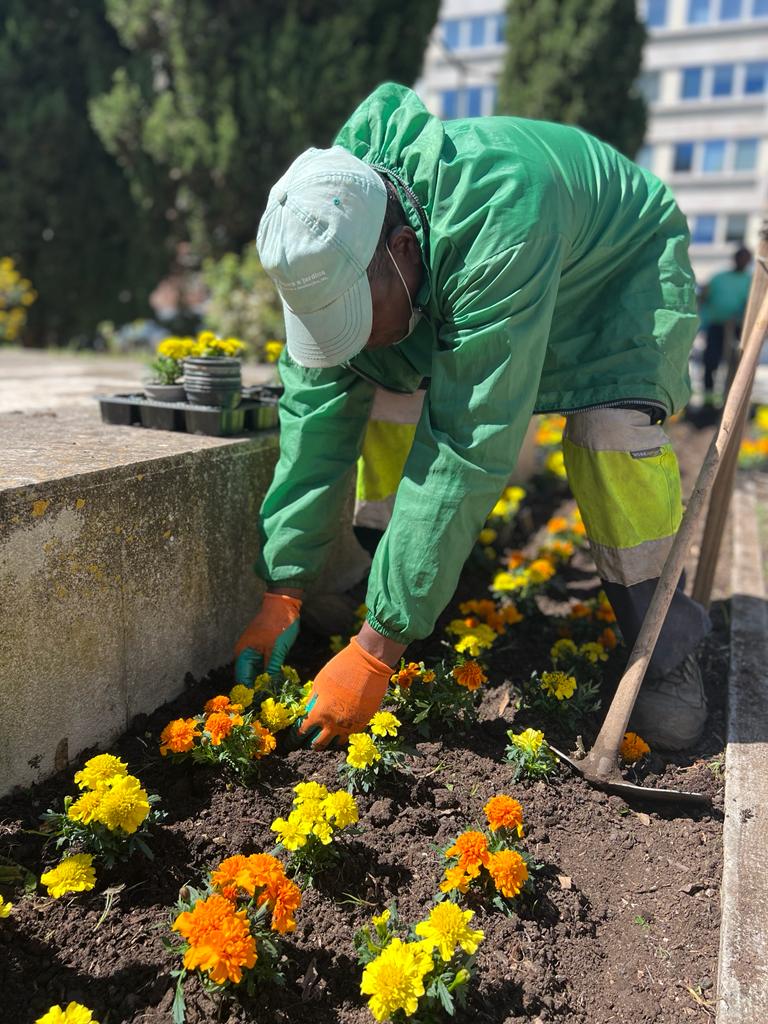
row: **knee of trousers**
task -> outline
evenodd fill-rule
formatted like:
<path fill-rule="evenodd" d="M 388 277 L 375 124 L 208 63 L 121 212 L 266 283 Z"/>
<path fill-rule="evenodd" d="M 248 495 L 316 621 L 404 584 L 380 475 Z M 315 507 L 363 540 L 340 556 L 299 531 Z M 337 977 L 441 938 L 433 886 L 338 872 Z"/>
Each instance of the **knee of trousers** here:
<path fill-rule="evenodd" d="M 563 453 L 570 486 L 580 509 L 596 566 L 603 579 L 627 586 L 658 577 L 683 516 L 678 462 L 668 437 L 660 426 L 651 424 L 649 415 L 638 410 L 602 409 L 573 414 L 568 417 L 563 442 Z"/>

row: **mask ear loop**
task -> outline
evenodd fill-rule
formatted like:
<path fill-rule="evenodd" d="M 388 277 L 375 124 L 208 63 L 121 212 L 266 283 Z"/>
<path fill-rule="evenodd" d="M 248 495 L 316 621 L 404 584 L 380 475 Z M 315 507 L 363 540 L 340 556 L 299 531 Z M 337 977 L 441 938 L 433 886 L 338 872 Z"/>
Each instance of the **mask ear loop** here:
<path fill-rule="evenodd" d="M 414 309 L 409 290 L 402 274 L 389 248 L 388 244 L 385 243 L 388 252 L 398 275 L 399 276 L 407 295 L 411 313 L 411 317 L 413 317 Z"/>

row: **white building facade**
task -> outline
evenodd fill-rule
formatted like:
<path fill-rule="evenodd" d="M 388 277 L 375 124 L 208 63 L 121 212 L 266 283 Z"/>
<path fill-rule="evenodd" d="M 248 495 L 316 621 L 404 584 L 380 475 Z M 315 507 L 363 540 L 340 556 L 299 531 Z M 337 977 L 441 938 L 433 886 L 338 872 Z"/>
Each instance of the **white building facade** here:
<path fill-rule="evenodd" d="M 768 0 L 640 0 L 640 13 L 648 26 L 649 39 L 645 49 L 640 84 L 649 104 L 649 122 L 645 143 L 636 159 L 671 186 L 691 226 L 691 256 L 699 281 L 706 281 L 714 272 L 729 265 L 733 251 L 742 240 L 753 249 L 761 219 L 768 214 Z M 493 113 L 504 52 L 504 0 L 443 0 L 439 20 L 426 51 L 423 77 L 416 86 L 430 110 L 445 118 L 476 116 Z"/>

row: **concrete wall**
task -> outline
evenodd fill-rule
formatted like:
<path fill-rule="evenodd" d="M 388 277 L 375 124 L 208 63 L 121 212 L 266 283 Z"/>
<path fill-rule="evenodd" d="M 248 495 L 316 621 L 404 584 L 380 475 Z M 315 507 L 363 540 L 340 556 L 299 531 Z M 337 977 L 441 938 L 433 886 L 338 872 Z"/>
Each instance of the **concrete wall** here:
<path fill-rule="evenodd" d="M 233 643 L 257 607 L 261 588 L 251 569 L 257 547 L 254 519 L 278 455 L 276 434 L 254 440 L 229 442 L 174 436 L 177 448 L 186 442 L 194 449 L 0 491 L 0 794 L 46 777 L 88 746 L 109 744 L 139 712 L 148 712 L 181 692 L 187 671 L 199 676 L 230 660 Z M 162 444 L 159 432 L 97 427 L 102 437 L 105 430 Z"/>

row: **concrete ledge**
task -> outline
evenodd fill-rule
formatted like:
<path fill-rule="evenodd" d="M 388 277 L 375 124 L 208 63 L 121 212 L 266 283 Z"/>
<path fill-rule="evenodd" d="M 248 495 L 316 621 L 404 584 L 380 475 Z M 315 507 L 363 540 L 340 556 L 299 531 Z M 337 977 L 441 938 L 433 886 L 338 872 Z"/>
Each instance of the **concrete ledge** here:
<path fill-rule="evenodd" d="M 257 553 L 256 514 L 276 462 L 279 440 L 275 432 L 252 439 L 221 439 L 102 425 L 94 412 L 0 416 L 0 435 L 5 473 L 0 489 L 0 794 L 45 777 L 90 745 L 108 745 L 139 712 L 147 712 L 180 693 L 187 671 L 199 676 L 230 659 L 233 642 L 258 605 L 260 586 L 251 569 Z"/>
<path fill-rule="evenodd" d="M 768 608 L 758 520 L 758 506 L 754 480 L 738 478 L 733 501 L 732 615 L 725 801 L 724 860 L 717 1024 L 755 1024 L 768 1016 Z"/>

